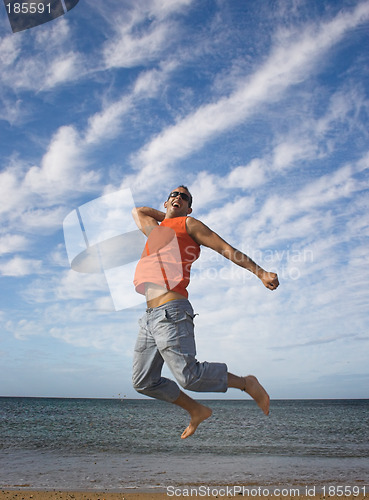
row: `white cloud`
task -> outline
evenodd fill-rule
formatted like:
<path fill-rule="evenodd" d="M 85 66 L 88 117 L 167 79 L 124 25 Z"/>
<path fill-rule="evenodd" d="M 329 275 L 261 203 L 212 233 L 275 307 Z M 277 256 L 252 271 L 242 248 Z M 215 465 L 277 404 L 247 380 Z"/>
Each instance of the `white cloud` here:
<path fill-rule="evenodd" d="M 21 90 L 25 91 L 45 89 L 50 89 L 66 81 L 81 77 L 84 72 L 78 52 L 74 51 L 72 47 L 71 32 L 67 21 L 63 18 L 47 25 L 43 30 L 32 30 L 25 36 L 12 36 L 1 39 L 0 44 L 1 52 L 6 55 L 0 62 L 0 80 L 5 87 L 12 90 Z M 30 58 L 31 49 L 34 49 Z"/>
<path fill-rule="evenodd" d="M 75 79 L 80 78 L 82 71 L 82 63 L 79 56 L 73 52 L 69 52 L 71 53 L 61 55 L 58 59 L 54 59 L 47 69 L 45 76 L 45 80 L 43 85 L 43 89 L 51 89 L 65 82 L 69 82 Z"/>
<path fill-rule="evenodd" d="M 60 128 L 52 138 L 47 151 L 42 159 L 41 167 L 33 167 L 27 172 L 24 182 L 25 186 L 33 192 L 46 195 L 59 197 L 58 196 L 66 191 L 78 189 L 86 180 L 83 170 L 82 153 L 79 142 L 79 136 L 75 129 L 71 126 L 65 126 Z"/>
<path fill-rule="evenodd" d="M 220 187 L 220 181 L 218 176 L 214 174 L 208 172 L 202 171 L 197 174 L 194 180 L 189 187 L 189 188 L 194 200 L 194 209 L 197 211 L 202 208 L 205 208 L 215 202 L 213 200 L 221 200 L 224 195 Z"/>
<path fill-rule="evenodd" d="M 350 13 L 341 14 L 328 23 L 323 23 L 315 30 L 308 29 L 300 35 L 288 41 L 287 45 L 277 47 L 272 50 L 268 59 L 255 73 L 245 80 L 241 81 L 237 90 L 228 97 L 223 97 L 216 102 L 204 105 L 174 125 L 167 128 L 155 137 L 133 158 L 133 162 L 140 170 L 137 180 L 137 186 L 145 179 L 162 175 L 163 169 L 196 151 L 212 138 L 224 131 L 239 124 L 254 112 L 256 107 L 276 99 L 292 85 L 300 82 L 310 75 L 312 67 L 318 63 L 326 52 L 344 36 L 347 31 L 364 22 L 369 18 L 369 4 L 366 2 L 358 6 Z"/>
<path fill-rule="evenodd" d="M 7 68 L 11 67 L 14 63 L 19 55 L 21 50 L 21 41 L 19 37 L 15 37 L 13 34 L 0 38 L 0 60 L 1 74 Z"/>
<path fill-rule="evenodd" d="M 322 176 L 317 180 L 312 182 L 300 191 L 296 200 L 296 206 L 301 210 L 309 209 L 315 207 L 315 208 L 335 201 L 342 198 L 348 197 L 358 190 L 358 184 L 353 175 L 354 173 L 353 168 L 349 165 L 345 165 L 331 174 Z"/>
<path fill-rule="evenodd" d="M 114 24 L 116 35 L 106 43 L 103 52 L 106 68 L 123 67 L 131 67 L 144 64 L 153 61 L 158 60 L 167 49 L 168 43 L 176 39 L 179 31 L 175 29 L 176 23 L 172 15 L 179 12 L 191 4 L 193 0 L 165 1 L 150 0 L 131 4 L 127 9 L 118 14 L 114 20 L 109 19 L 110 23 Z M 146 21 L 146 29 L 142 30 L 142 24 Z M 147 21 L 149 21 L 149 27 L 147 27 Z"/>
<path fill-rule="evenodd" d="M 362 158 L 357 161 L 356 166 L 358 172 L 361 172 L 369 169 L 369 152 L 366 153 L 366 154 L 362 156 Z"/>
<path fill-rule="evenodd" d="M 238 245 L 241 236 L 238 225 L 241 219 L 243 221 L 248 218 L 254 209 L 254 199 L 250 197 L 231 197 L 231 200 L 224 204 L 223 206 L 209 210 L 201 219 L 215 231 L 220 233 L 220 236 L 225 238 L 232 237 L 236 240 Z"/>
<path fill-rule="evenodd" d="M 176 0 L 175 2 L 172 0 L 151 0 L 147 2 L 148 8 L 151 14 L 156 16 L 160 19 L 163 19 L 176 12 L 180 12 L 186 7 L 190 6 L 193 0 Z"/>
<path fill-rule="evenodd" d="M 2 105 L 0 111 L 0 120 L 6 120 L 9 124 L 14 125 L 20 121 L 25 118 L 26 114 L 25 110 L 23 108 L 21 99 L 13 100 L 5 95 L 1 95 L 1 103 Z"/>
<path fill-rule="evenodd" d="M 17 177 L 17 172 L 13 167 L 7 169 L 0 173 L 0 195 L 2 202 L 0 206 L 0 213 L 5 213 L 9 212 L 19 206 L 21 200 L 23 195 L 20 189 L 19 183 Z"/>
<path fill-rule="evenodd" d="M 118 318 L 111 304 L 100 299 L 97 308 L 94 301 L 71 301 L 55 302 L 38 309 L 34 309 L 32 313 L 17 320 L 13 319 L 6 321 L 4 317 L 5 327 L 17 340 L 26 340 L 32 337 L 38 336 L 57 339 L 77 347 L 89 347 L 93 349 L 108 351 L 118 351 L 122 353 L 131 353 L 134 343 L 135 334 L 137 330 L 137 319 L 135 315 L 125 314 L 123 323 L 122 318 Z M 103 307 L 108 308 L 102 312 Z"/>
<path fill-rule="evenodd" d="M 257 158 L 251 160 L 249 164 L 244 166 L 240 166 L 233 168 L 224 181 L 225 181 L 224 185 L 228 188 L 236 188 L 247 189 L 256 187 L 261 185 L 266 179 L 266 164 L 261 160 Z"/>
<path fill-rule="evenodd" d="M 71 196 L 75 196 L 78 191 L 83 192 L 97 189 L 100 177 L 98 172 L 87 171 L 85 167 L 84 149 L 78 134 L 72 126 L 60 128 L 51 139 L 49 146 L 41 161 L 41 166 L 32 166 L 26 170 L 14 162 L 0 174 L 0 194 L 2 198 L 2 203 L 0 211 L 8 224 L 20 218 L 22 219 L 22 230 L 60 226 L 65 212 L 63 206 Z"/>
<path fill-rule="evenodd" d="M 291 142 L 283 142 L 277 145 L 273 153 L 273 166 L 276 170 L 281 171 L 288 168 L 295 162 L 302 159 L 306 159 L 314 155 L 315 151 L 313 144 L 307 141 L 299 140 Z"/>
<path fill-rule="evenodd" d="M 41 325 L 35 321 L 26 319 L 20 319 L 22 320 L 15 321 L 11 320 L 6 322 L 5 326 L 7 330 L 11 332 L 16 339 L 21 341 L 25 340 L 31 336 L 40 335 L 42 330 L 43 330 Z"/>
<path fill-rule="evenodd" d="M 49 329 L 50 335 L 67 343 L 79 347 L 91 347 L 98 350 L 126 350 L 127 340 L 122 334 L 119 328 L 116 324 L 95 325 L 92 323 L 82 326 L 67 326 L 63 327 L 55 326 Z M 88 333 L 86 336 L 86 326 L 88 329 Z"/>
<path fill-rule="evenodd" d="M 42 260 L 28 259 L 16 256 L 11 259 L 7 261 L 0 262 L 0 273 L 4 276 L 8 276 L 19 277 L 26 276 L 32 274 L 37 274 L 41 272 L 42 268 Z"/>
<path fill-rule="evenodd" d="M 172 62 L 168 62 L 168 64 L 163 65 L 163 68 L 149 70 L 141 72 L 134 83 L 131 91 L 121 96 L 118 100 L 111 102 L 103 102 L 102 109 L 90 117 L 88 121 L 88 125 L 84 133 L 84 143 L 88 146 L 94 146 L 103 140 L 116 137 L 121 132 L 124 116 L 134 109 L 134 106 L 142 99 L 154 97 L 160 90 L 163 85 L 167 80 L 170 74 L 176 68 L 176 63 Z"/>
<path fill-rule="evenodd" d="M 66 211 L 62 206 L 57 206 L 53 208 L 37 208 L 39 209 L 25 208 L 18 216 L 19 221 L 25 231 L 34 233 L 37 231 L 38 233 L 53 232 L 60 227 Z"/>
<path fill-rule="evenodd" d="M 70 269 L 55 275 L 46 281 L 39 281 L 31 285 L 27 291 L 27 296 L 40 303 L 45 302 L 76 300 L 85 300 L 90 301 L 90 307 L 93 307 L 93 302 L 98 295 L 110 295 L 104 274 L 86 274 L 78 273 Z"/>
<path fill-rule="evenodd" d="M 79 132 L 72 126 L 61 126 L 52 136 L 46 151 L 40 162 L 40 166 L 36 165 L 25 167 L 13 161 L 7 169 L 0 173 L 0 193 L 2 200 L 0 211 L 6 214 L 8 223 L 22 217 L 23 229 L 50 228 L 59 226 L 66 212 L 62 207 L 67 204 L 71 196 L 75 197 L 77 192 L 99 191 L 101 178 L 99 172 L 87 169 L 87 156 L 94 147 L 105 140 L 117 136 L 121 129 L 123 118 L 139 100 L 156 94 L 176 64 L 170 64 L 161 69 L 150 70 L 140 73 L 132 88 L 131 93 L 124 94 L 119 100 L 104 105 L 101 111 L 96 113 L 90 117 L 86 129 Z"/>
<path fill-rule="evenodd" d="M 49 256 L 49 261 L 50 261 L 52 265 L 64 268 L 64 269 L 68 268 L 70 264 L 69 263 L 66 250 L 65 245 L 64 243 L 59 243 Z"/>
<path fill-rule="evenodd" d="M 331 96 L 326 114 L 316 121 L 316 135 L 318 136 L 327 132 L 329 129 L 338 124 L 344 124 L 345 128 L 347 129 L 358 125 L 357 116 L 361 109 L 368 106 L 368 103 L 361 89 L 357 88 L 351 84 L 350 86 L 340 89 Z"/>
<path fill-rule="evenodd" d="M 365 187 L 355 177 L 358 167 L 351 165 L 344 165 L 332 173 L 324 175 L 310 182 L 295 193 L 286 198 L 278 195 L 270 196 L 254 218 L 249 229 L 253 232 L 258 232 L 264 228 L 271 226 L 274 227 L 280 227 L 287 222 L 298 216 L 304 216 L 305 214 L 345 199 L 349 199 L 358 191 Z M 329 216 L 329 213 L 320 214 L 318 215 L 322 221 L 325 216 Z M 357 163 L 361 165 L 361 159 Z"/>
<path fill-rule="evenodd" d="M 3 254 L 26 250 L 28 246 L 28 241 L 23 235 L 11 234 L 7 234 L 0 237 L 0 255 Z"/>
<path fill-rule="evenodd" d="M 161 87 L 166 81 L 169 75 L 176 69 L 178 65 L 178 61 L 171 60 L 167 60 L 161 64 L 160 68 L 156 68 L 144 71 L 138 75 L 137 79 L 134 84 L 133 94 L 136 98 L 139 97 L 145 98 L 146 97 L 153 97 L 159 92 Z"/>
<path fill-rule="evenodd" d="M 96 145 L 100 141 L 110 137 L 115 137 L 120 129 L 123 116 L 130 108 L 131 100 L 125 96 L 119 100 L 108 105 L 101 111 L 90 117 L 88 121 L 88 127 L 86 131 L 84 140 L 87 145 L 92 144 Z"/>
<path fill-rule="evenodd" d="M 160 24 L 154 26 L 151 32 L 146 32 L 140 36 L 136 36 L 129 32 L 126 27 L 122 26 L 117 39 L 111 41 L 110 45 L 106 46 L 104 50 L 105 65 L 110 68 L 115 67 L 131 67 L 146 63 L 151 60 L 156 60 L 161 53 L 167 40 L 173 32 L 169 25 Z"/>

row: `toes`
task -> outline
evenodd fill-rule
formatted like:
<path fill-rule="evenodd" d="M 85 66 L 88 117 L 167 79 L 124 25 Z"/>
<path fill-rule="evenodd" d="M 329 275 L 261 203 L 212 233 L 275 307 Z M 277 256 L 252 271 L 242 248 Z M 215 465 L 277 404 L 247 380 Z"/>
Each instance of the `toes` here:
<path fill-rule="evenodd" d="M 194 429 L 189 425 L 183 432 L 181 436 L 181 439 L 185 439 L 191 435 L 195 433 L 196 428 Z"/>

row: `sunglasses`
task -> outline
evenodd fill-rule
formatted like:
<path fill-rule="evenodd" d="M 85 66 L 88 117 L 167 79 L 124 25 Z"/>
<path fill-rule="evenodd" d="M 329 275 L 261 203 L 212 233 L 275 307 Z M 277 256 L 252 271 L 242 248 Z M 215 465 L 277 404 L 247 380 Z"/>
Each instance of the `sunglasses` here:
<path fill-rule="evenodd" d="M 179 196 L 185 201 L 190 202 L 190 196 L 185 193 L 184 193 L 177 191 L 172 191 L 167 199 L 172 198 Z"/>

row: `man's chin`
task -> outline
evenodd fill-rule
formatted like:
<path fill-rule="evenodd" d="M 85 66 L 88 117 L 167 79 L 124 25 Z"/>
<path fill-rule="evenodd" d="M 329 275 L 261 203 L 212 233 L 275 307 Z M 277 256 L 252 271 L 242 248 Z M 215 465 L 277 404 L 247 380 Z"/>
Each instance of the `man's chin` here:
<path fill-rule="evenodd" d="M 179 209 L 181 208 L 172 207 L 171 208 L 168 212 L 169 216 L 171 217 L 175 217 L 184 216 L 183 210 Z"/>

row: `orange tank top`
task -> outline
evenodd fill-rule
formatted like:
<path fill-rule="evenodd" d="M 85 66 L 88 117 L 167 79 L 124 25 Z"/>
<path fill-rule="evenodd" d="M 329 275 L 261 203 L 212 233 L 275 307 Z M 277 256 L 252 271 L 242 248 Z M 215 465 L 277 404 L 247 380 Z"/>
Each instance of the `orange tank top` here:
<path fill-rule="evenodd" d="M 151 283 L 161 286 L 166 289 L 176 292 L 187 298 L 188 296 L 187 287 L 190 281 L 190 272 L 192 264 L 200 256 L 200 246 L 188 235 L 186 227 L 186 216 L 180 217 L 165 219 L 156 227 L 150 233 L 143 252 L 136 268 L 134 279 L 135 288 L 138 293 L 145 294 L 145 283 Z"/>

